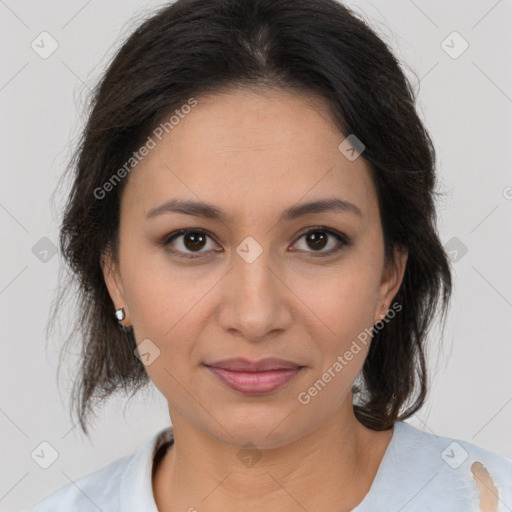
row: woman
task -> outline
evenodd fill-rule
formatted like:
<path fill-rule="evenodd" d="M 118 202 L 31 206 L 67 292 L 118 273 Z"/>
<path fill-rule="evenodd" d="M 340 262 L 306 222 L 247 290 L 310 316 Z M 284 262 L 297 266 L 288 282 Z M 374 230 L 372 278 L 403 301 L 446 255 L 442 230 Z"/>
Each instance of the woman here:
<path fill-rule="evenodd" d="M 29 510 L 33 510 L 175 511 L 278 510 L 387 511 L 504 511 L 512 508 L 512 460 L 464 441 L 437 437 L 404 422 L 424 405 L 428 384 L 425 360 L 427 332 L 439 307 L 445 316 L 452 285 L 449 261 L 436 232 L 435 193 L 435 149 L 415 110 L 413 91 L 391 51 L 365 23 L 335 0 L 177 0 L 143 23 L 123 45 L 100 82 L 73 168 L 76 174 L 62 224 L 61 249 L 77 278 L 81 308 L 76 328 L 83 341 L 82 368 L 73 396 L 83 432 L 97 404 L 117 390 L 136 390 L 152 381 L 167 399 L 172 427 L 157 433 L 136 452 L 61 488 Z"/>

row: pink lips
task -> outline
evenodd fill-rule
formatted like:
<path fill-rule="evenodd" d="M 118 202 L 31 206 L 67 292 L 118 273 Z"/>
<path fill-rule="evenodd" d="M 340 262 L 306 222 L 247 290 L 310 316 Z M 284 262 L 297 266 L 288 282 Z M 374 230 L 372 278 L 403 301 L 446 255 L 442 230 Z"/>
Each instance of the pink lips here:
<path fill-rule="evenodd" d="M 303 367 L 289 361 L 273 358 L 269 358 L 254 362 L 239 358 L 219 361 L 205 365 L 210 371 L 226 385 L 230 388 L 245 394 L 259 394 L 271 392 L 281 387 L 291 380 L 294 376 L 298 374 Z"/>

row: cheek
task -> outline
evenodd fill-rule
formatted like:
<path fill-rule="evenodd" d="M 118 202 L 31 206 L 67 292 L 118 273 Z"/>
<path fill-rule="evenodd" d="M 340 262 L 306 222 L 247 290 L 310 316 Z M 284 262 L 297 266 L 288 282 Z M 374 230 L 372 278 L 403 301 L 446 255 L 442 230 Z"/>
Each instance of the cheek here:
<path fill-rule="evenodd" d="M 150 378 L 159 390 L 166 390 L 166 395 L 173 390 L 178 391 L 179 383 L 186 385 L 187 381 L 194 377 L 189 373 L 195 370 L 195 362 L 199 363 L 201 354 L 197 354 L 197 342 L 206 323 L 213 313 L 209 307 L 208 294 L 219 280 L 219 276 L 198 268 L 188 269 L 171 264 L 162 257 L 144 260 L 140 254 L 140 259 L 134 258 L 130 263 L 127 258 L 124 271 L 128 278 L 125 287 L 129 300 L 128 304 L 137 345 L 145 342 L 157 356 L 145 368 Z"/>
<path fill-rule="evenodd" d="M 315 411 L 313 415 L 322 418 L 326 411 L 333 411 L 343 402 L 353 383 L 360 372 L 369 350 L 373 320 L 375 293 L 375 277 L 370 271 L 364 272 L 354 267 L 347 271 L 348 266 L 332 275 L 317 278 L 314 290 L 307 288 L 307 283 L 303 281 L 304 289 L 298 293 L 307 298 L 305 302 L 311 310 L 308 314 L 310 321 L 308 326 L 309 336 L 313 343 L 316 353 L 315 364 L 298 397 L 299 402 L 306 405 L 310 414 Z"/>
<path fill-rule="evenodd" d="M 168 255 L 163 247 L 153 246 L 140 244 L 136 252 L 128 240 L 126 244 L 123 272 L 127 277 L 127 281 L 124 285 L 129 299 L 129 307 L 132 320 L 138 331 L 143 337 L 152 337 L 162 343 L 166 343 L 175 338 L 174 333 L 182 328 L 182 325 L 189 323 L 189 314 L 198 306 L 209 289 L 213 288 L 218 278 L 212 271 L 208 272 L 206 267 L 180 265 Z"/>
<path fill-rule="evenodd" d="M 303 300 L 309 311 L 316 331 L 313 336 L 313 340 L 323 340 L 323 349 L 329 352 L 338 351 L 345 347 L 364 330 L 373 327 L 375 300 L 378 289 L 378 277 L 373 266 L 358 261 L 355 257 L 353 264 L 347 260 L 337 268 L 327 272 L 317 272 L 313 284 L 309 278 L 297 281 L 294 291 Z"/>

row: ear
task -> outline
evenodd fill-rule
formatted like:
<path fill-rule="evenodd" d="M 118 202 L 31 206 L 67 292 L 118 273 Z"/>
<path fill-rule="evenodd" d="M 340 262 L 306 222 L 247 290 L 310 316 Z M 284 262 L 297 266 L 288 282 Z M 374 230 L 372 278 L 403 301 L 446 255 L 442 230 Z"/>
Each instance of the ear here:
<path fill-rule="evenodd" d="M 390 261 L 383 274 L 379 292 L 379 296 L 374 315 L 374 324 L 381 320 L 385 317 L 387 311 L 390 307 L 392 301 L 399 289 L 401 285 L 405 271 L 408 255 L 408 251 L 406 247 L 395 246 L 393 261 Z M 385 305 L 386 309 L 382 306 Z"/>
<path fill-rule="evenodd" d="M 123 307 L 125 312 L 125 319 L 118 322 L 127 327 L 131 325 L 129 312 L 120 274 L 119 266 L 116 262 L 110 250 L 106 250 L 102 255 L 100 259 L 100 264 L 102 269 L 104 280 L 115 309 Z"/>

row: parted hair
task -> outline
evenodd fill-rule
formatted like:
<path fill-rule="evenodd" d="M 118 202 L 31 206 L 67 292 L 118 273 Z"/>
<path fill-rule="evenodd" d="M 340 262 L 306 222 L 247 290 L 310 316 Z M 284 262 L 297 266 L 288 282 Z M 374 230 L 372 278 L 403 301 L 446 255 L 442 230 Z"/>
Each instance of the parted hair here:
<path fill-rule="evenodd" d="M 107 250 L 117 259 L 121 194 L 128 179 L 122 179 L 106 193 L 97 192 L 131 157 L 156 127 L 192 98 L 241 87 L 274 88 L 311 94 L 324 99 L 341 135 L 353 134 L 365 144 L 362 156 L 369 164 L 377 193 L 387 262 L 392 260 L 395 247 L 406 247 L 409 253 L 403 280 L 393 302 L 402 307 L 393 319 L 375 332 L 354 393 L 354 413 L 359 421 L 372 430 L 387 430 L 396 421 L 408 418 L 423 406 L 429 389 L 426 362 L 427 334 L 438 311 L 445 317 L 452 288 L 450 262 L 437 234 L 435 147 L 417 112 L 416 93 L 389 45 L 370 26 L 365 19 L 336 0 L 176 0 L 149 14 L 118 48 L 94 88 L 88 104 L 86 120 L 67 168 L 72 182 L 62 214 L 59 238 L 60 251 L 68 269 L 66 282 L 61 283 L 48 326 L 48 333 L 66 300 L 75 304 L 79 312 L 61 351 L 61 362 L 68 346 L 78 347 L 79 365 L 74 378 L 70 406 L 86 436 L 89 422 L 99 404 L 116 392 L 135 393 L 151 382 L 143 364 L 135 355 L 136 343 L 132 329 L 122 329 L 114 315 L 114 306 L 107 290 L 100 264 Z"/>

